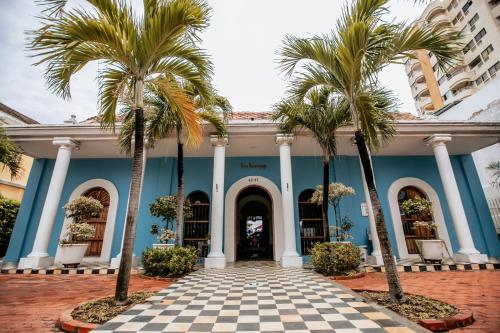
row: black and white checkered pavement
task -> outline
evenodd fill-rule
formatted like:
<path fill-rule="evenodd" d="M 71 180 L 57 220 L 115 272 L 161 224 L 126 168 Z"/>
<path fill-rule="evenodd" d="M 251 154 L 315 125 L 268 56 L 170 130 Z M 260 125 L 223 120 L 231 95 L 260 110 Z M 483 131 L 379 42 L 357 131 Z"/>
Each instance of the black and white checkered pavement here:
<path fill-rule="evenodd" d="M 302 333 L 310 332 L 321 333 L 325 332 L 350 333 L 360 332 L 369 333 L 387 332 L 396 333 L 409 333 L 414 331 L 374 308 L 336 284 L 311 271 L 300 269 L 282 268 L 272 263 L 261 263 L 249 262 L 229 267 L 223 270 L 199 270 L 179 280 L 174 284 L 151 297 L 148 303 L 138 305 L 109 321 L 92 332 L 99 333 L 144 332 L 262 332 L 275 333 L 279 332 Z"/>

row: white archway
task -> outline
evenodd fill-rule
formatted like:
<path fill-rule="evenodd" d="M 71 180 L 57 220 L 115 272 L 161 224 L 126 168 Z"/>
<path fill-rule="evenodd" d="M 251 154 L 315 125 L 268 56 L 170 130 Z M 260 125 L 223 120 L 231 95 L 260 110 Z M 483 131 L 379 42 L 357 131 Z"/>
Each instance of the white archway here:
<path fill-rule="evenodd" d="M 399 255 L 400 258 L 419 258 L 418 254 L 409 254 L 406 244 L 400 212 L 398 200 L 398 194 L 401 189 L 408 186 L 413 186 L 419 189 L 426 194 L 428 198 L 432 203 L 434 224 L 436 224 L 438 237 L 444 241 L 449 250 L 451 255 L 453 254 L 450 240 L 440 202 L 439 197 L 434 189 L 426 182 L 420 179 L 411 177 L 405 177 L 399 179 L 392 183 L 388 191 L 388 199 Z"/>
<path fill-rule="evenodd" d="M 270 180 L 264 177 L 258 176 L 249 176 L 241 179 L 232 184 L 228 190 L 225 197 L 225 217 L 224 240 L 224 252 L 227 262 L 235 262 L 235 230 L 236 208 L 236 202 L 238 194 L 247 187 L 252 186 L 257 186 L 266 190 L 269 194 L 272 200 L 273 222 L 273 238 L 274 246 L 273 251 L 275 261 L 280 261 L 284 248 L 284 231 L 281 193 L 276 185 Z"/>
<path fill-rule="evenodd" d="M 92 261 L 109 262 L 111 255 L 113 237 L 115 226 L 119 195 L 117 190 L 113 183 L 104 179 L 91 179 L 79 185 L 71 194 L 68 201 L 70 201 L 75 198 L 82 195 L 87 191 L 93 188 L 100 187 L 106 190 L 110 196 L 110 204 L 108 212 L 101 253 L 100 257 L 85 257 L 83 261 Z M 63 237 L 67 230 L 67 226 L 70 221 L 69 219 L 65 217 L 59 240 Z M 58 246 L 55 258 L 55 263 L 60 262 L 60 246 Z"/>

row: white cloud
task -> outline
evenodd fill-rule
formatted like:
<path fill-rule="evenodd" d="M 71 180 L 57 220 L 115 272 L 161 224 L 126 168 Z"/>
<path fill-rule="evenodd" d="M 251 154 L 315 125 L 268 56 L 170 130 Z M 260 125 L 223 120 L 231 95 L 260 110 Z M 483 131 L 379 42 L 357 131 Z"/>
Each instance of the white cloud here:
<path fill-rule="evenodd" d="M 341 4 L 350 1 L 302 0 L 212 0 L 208 2 L 213 8 L 211 25 L 203 35 L 203 45 L 211 55 L 215 66 L 214 84 L 222 95 L 228 97 L 236 110 L 270 110 L 273 104 L 280 100 L 284 95 L 286 83 L 276 68 L 276 50 L 280 47 L 283 37 L 287 34 L 307 36 L 329 32 L 333 27 L 340 12 Z M 15 1 L 0 1 L 0 62 L 2 66 L 0 70 L 0 101 L 44 123 L 60 123 L 74 113 L 80 121 L 97 113 L 97 86 L 95 79 L 97 64 L 92 64 L 76 76 L 72 82 L 72 101 L 65 101 L 49 92 L 46 88 L 43 76 L 43 68 L 30 66 L 34 59 L 28 57 L 28 53 L 25 48 L 25 30 L 33 29 L 39 26 L 36 17 L 40 9 L 30 0 L 19 0 Z M 381 75 L 382 83 L 395 91 L 402 103 L 401 111 L 414 111 L 414 106 L 403 67 L 399 65 L 391 65 Z M 390 17 L 413 19 L 422 11 L 423 5 L 416 5 L 410 0 L 392 0 Z M 134 6 L 143 2 L 134 0 Z"/>

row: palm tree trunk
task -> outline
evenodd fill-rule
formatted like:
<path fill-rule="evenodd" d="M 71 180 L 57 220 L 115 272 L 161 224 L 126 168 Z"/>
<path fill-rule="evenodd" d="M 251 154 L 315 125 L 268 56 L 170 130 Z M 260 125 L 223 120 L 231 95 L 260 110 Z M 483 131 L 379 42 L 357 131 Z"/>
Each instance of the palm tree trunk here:
<path fill-rule="evenodd" d="M 393 253 L 388 235 L 385 219 L 383 214 L 380 201 L 375 184 L 372 166 L 369 153 L 366 144 L 365 137 L 361 130 L 357 130 L 355 133 L 355 139 L 361 161 L 370 198 L 372 205 L 376 226 L 376 229 L 379 239 L 382 256 L 385 268 L 391 301 L 398 303 L 403 303 L 407 300 L 403 292 L 397 271 Z"/>
<path fill-rule="evenodd" d="M 183 232 L 183 220 L 184 216 L 183 212 L 184 200 L 184 164 L 183 149 L 183 145 L 181 137 L 182 129 L 179 125 L 177 128 L 177 173 L 178 177 L 177 182 L 177 196 L 176 227 L 176 237 L 175 246 L 182 246 L 182 242 L 183 238 L 182 236 Z"/>
<path fill-rule="evenodd" d="M 325 241 L 330 242 L 329 226 L 328 217 L 328 203 L 329 181 L 329 154 L 324 151 L 323 162 L 323 187 L 322 210 L 323 222 Z"/>
<path fill-rule="evenodd" d="M 122 304 L 127 300 L 129 283 L 132 266 L 133 253 L 138 216 L 140 192 L 141 190 L 143 162 L 144 119 L 143 110 L 143 80 L 138 80 L 135 84 L 135 107 L 134 111 L 135 117 L 135 138 L 132 169 L 132 174 L 129 195 L 129 199 L 123 243 L 121 258 L 117 279 L 115 293 L 115 303 Z"/>

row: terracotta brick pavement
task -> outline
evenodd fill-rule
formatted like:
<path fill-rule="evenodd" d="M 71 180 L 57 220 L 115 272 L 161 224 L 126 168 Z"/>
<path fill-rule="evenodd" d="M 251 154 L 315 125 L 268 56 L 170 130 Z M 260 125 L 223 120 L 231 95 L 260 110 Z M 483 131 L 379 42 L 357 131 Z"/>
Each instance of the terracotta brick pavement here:
<path fill-rule="evenodd" d="M 476 321 L 473 325 L 462 329 L 456 329 L 451 332 L 484 333 L 495 333 L 500 332 L 500 271 L 473 271 L 469 272 L 436 272 L 414 273 L 399 273 L 405 292 L 426 296 L 450 303 L 460 308 L 472 310 Z M 378 291 L 387 290 L 386 278 L 384 273 L 369 273 L 364 278 L 349 280 L 338 280 L 337 282 L 349 288 L 377 290 Z"/>
<path fill-rule="evenodd" d="M 71 309 L 80 303 L 94 299 L 113 295 L 117 275 L 21 275 L 7 274 L 9 275 L 0 275 L 0 332 L 55 332 L 54 324 L 63 310 Z M 136 276 L 131 277 L 130 291 L 139 291 L 144 290 L 157 291 L 169 285 L 170 281 L 149 279 Z"/>

